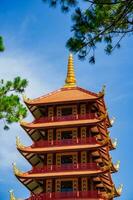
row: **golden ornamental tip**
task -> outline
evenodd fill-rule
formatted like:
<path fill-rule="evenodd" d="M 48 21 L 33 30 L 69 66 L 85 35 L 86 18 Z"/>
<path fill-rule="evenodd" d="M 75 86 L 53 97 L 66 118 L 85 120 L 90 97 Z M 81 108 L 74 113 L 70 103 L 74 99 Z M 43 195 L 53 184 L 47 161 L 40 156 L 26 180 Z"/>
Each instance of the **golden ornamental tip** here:
<path fill-rule="evenodd" d="M 118 187 L 117 191 L 119 195 L 121 195 L 123 187 L 123 184 L 122 184 Z"/>
<path fill-rule="evenodd" d="M 118 141 L 116 137 L 113 142 L 113 147 L 116 148 L 118 143 Z"/>
<path fill-rule="evenodd" d="M 23 120 L 19 120 L 20 125 L 24 125 L 28 123 L 27 122 Z"/>
<path fill-rule="evenodd" d="M 64 87 L 67 88 L 71 87 L 75 87 L 76 85 L 76 81 L 74 69 L 73 56 L 74 55 L 70 54 L 68 60 L 67 76 L 66 78 Z"/>
<path fill-rule="evenodd" d="M 102 93 L 105 94 L 106 86 L 107 85 L 103 85 L 102 89 Z"/>
<path fill-rule="evenodd" d="M 23 173 L 16 167 L 16 163 L 11 164 L 13 165 L 13 171 L 15 175 L 21 175 Z"/>
<path fill-rule="evenodd" d="M 118 162 L 114 165 L 116 170 L 118 171 L 120 166 L 120 161 L 116 161 Z"/>
<path fill-rule="evenodd" d="M 16 139 L 16 144 L 17 148 L 24 148 L 24 146 L 21 142 L 19 136 L 17 136 Z"/>
<path fill-rule="evenodd" d="M 113 117 L 112 118 L 110 121 L 111 125 L 113 125 L 115 121 L 115 119 L 117 118 Z"/>
<path fill-rule="evenodd" d="M 23 101 L 27 100 L 26 94 L 22 94 Z"/>
<path fill-rule="evenodd" d="M 104 85 L 103 84 L 102 89 L 98 94 L 99 97 L 101 97 L 105 95 L 106 85 Z"/>
<path fill-rule="evenodd" d="M 23 101 L 26 102 L 30 101 L 32 100 L 25 95 L 27 94 L 22 94 Z"/>
<path fill-rule="evenodd" d="M 16 200 L 16 198 L 15 198 L 13 190 L 11 190 L 9 191 L 10 195 L 10 200 Z"/>

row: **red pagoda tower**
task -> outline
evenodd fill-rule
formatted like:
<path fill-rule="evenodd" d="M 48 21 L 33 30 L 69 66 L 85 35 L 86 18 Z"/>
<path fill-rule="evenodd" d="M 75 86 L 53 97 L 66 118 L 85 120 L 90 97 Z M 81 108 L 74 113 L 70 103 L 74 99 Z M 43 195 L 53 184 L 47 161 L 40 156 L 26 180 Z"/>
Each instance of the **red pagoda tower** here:
<path fill-rule="evenodd" d="M 19 138 L 17 138 L 17 149 L 27 160 L 31 164 L 32 168 L 27 172 L 22 172 L 17 168 L 15 164 L 13 166 L 15 175 L 20 182 L 31 192 L 30 197 L 26 200 L 76 200 L 74 199 L 83 200 L 112 200 L 116 197 L 120 196 L 122 188 L 122 184 L 117 190 L 112 180 L 111 174 L 117 172 L 119 167 L 119 161 L 117 164 L 113 164 L 109 152 L 116 148 L 116 141 L 113 142 L 110 138 L 108 128 L 112 127 L 112 122 L 109 118 L 104 101 L 104 89 L 97 94 L 84 89 L 77 86 L 74 70 L 73 58 L 70 54 L 68 62 L 67 76 L 65 81 L 65 85 L 60 89 L 35 99 L 23 98 L 26 105 L 35 118 L 33 122 L 29 123 L 23 121 L 20 124 L 33 142 L 32 145 L 27 147 L 21 144 Z M 16 200 L 12 191 L 11 190 L 10 197 L 11 200 Z"/>

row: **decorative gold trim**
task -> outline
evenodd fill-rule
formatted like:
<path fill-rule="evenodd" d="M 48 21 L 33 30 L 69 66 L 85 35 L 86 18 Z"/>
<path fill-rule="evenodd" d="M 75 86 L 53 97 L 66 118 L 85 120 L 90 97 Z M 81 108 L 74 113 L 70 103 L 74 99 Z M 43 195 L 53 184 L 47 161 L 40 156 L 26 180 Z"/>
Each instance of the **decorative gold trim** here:
<path fill-rule="evenodd" d="M 114 148 L 116 148 L 118 143 L 118 141 L 116 137 L 112 142 Z"/>
<path fill-rule="evenodd" d="M 123 184 L 122 184 L 117 188 L 117 192 L 120 196 L 121 195 L 123 188 Z"/>
<path fill-rule="evenodd" d="M 11 190 L 9 191 L 10 195 L 10 200 L 17 200 L 14 195 L 14 194 L 13 190 Z"/>
<path fill-rule="evenodd" d="M 112 126 L 113 125 L 115 121 L 116 118 L 114 117 L 113 116 L 111 120 L 110 118 L 110 122 Z"/>
<path fill-rule="evenodd" d="M 27 101 L 27 97 L 26 94 L 22 94 L 23 101 Z"/>
<path fill-rule="evenodd" d="M 116 194 L 117 191 L 117 196 L 120 196 L 122 192 L 123 186 L 123 184 L 122 184 L 116 189 L 115 190 L 115 185 L 112 185 L 113 188 L 112 189 L 111 193 L 108 193 L 108 198 L 110 199 L 114 198 L 114 197 Z"/>
<path fill-rule="evenodd" d="M 73 59 L 73 55 L 71 54 L 70 53 L 68 60 L 67 76 L 66 78 L 64 87 L 67 88 L 75 87 L 76 85 L 76 81 L 74 69 Z"/>
<path fill-rule="evenodd" d="M 116 165 L 115 163 L 114 166 L 117 172 L 119 170 L 120 166 L 120 161 L 117 161 Z"/>
<path fill-rule="evenodd" d="M 27 122 L 22 120 L 19 121 L 20 125 L 24 125 L 28 123 Z"/>
<path fill-rule="evenodd" d="M 29 98 L 27 98 L 26 94 L 23 94 L 22 97 L 24 102 L 28 102 L 33 101 Z"/>
<path fill-rule="evenodd" d="M 24 148 L 25 147 L 21 142 L 19 136 L 17 136 L 16 139 L 16 144 L 17 148 Z"/>
<path fill-rule="evenodd" d="M 16 176 L 22 175 L 23 173 L 16 167 L 16 163 L 13 163 L 13 171 Z"/>
<path fill-rule="evenodd" d="M 99 97 L 101 97 L 105 95 L 105 93 L 106 85 L 104 85 L 103 84 L 102 89 L 98 94 Z"/>

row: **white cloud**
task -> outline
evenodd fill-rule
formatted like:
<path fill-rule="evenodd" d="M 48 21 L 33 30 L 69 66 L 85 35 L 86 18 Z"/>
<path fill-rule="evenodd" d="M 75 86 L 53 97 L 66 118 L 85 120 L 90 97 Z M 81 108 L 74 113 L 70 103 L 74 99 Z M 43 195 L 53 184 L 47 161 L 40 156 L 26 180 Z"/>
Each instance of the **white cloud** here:
<path fill-rule="evenodd" d="M 45 71 L 48 72 L 51 67 L 49 63 L 44 63 L 44 59 L 43 61 L 43 65 L 41 62 L 41 58 L 35 59 L 37 58 L 33 55 L 27 54 L 24 50 L 23 53 L 19 49 L 15 49 L 13 53 L 8 51 L 2 54 L 1 53 L 0 64 L 0 79 L 3 79 L 10 80 L 17 76 L 20 76 L 29 80 L 29 85 L 26 91 L 27 96 L 32 97 L 43 95 L 42 93 L 42 89 L 43 87 L 46 94 L 48 92 L 48 88 L 46 82 L 48 80 L 42 81 L 39 77 L 40 73 L 39 71 L 39 67 L 35 67 L 41 65 L 45 66 Z M 29 144 L 31 143 L 29 137 L 25 133 L 19 126 L 15 124 L 11 126 L 10 130 L 6 132 L 6 131 L 3 130 L 3 124 L 1 120 L 0 122 L 0 153 L 0 162 L 1 168 L 6 169 L 11 167 L 12 162 L 16 162 L 20 168 L 20 169 L 24 169 L 23 168 L 27 162 L 22 157 L 16 150 L 15 137 L 19 135 L 22 140 L 22 143 L 24 140 L 24 144 Z M 31 120 L 31 116 L 29 113 L 30 118 Z"/>
<path fill-rule="evenodd" d="M 17 76 L 22 76 L 20 77 L 25 78 L 29 81 L 29 85 L 26 90 L 26 95 L 31 98 L 33 98 L 44 94 L 50 91 L 48 90 L 53 90 L 56 85 L 52 86 L 52 82 L 50 82 L 49 76 L 46 74 L 51 74 L 51 81 L 56 75 L 55 71 L 50 70 L 54 68 L 45 58 L 38 55 L 34 55 L 25 51 L 25 49 L 21 49 L 21 50 L 16 47 L 14 47 L 16 44 L 10 48 L 10 46 L 5 52 L 0 54 L 0 79 L 10 80 Z M 16 192 L 16 196 L 29 196 L 28 191 L 18 182 L 13 174 L 12 163 L 16 162 L 18 168 L 22 171 L 27 171 L 31 169 L 31 167 L 27 160 L 17 151 L 16 146 L 16 136 L 19 136 L 23 144 L 28 146 L 28 145 L 32 144 L 32 141 L 22 128 L 17 124 L 13 124 L 7 132 L 3 130 L 3 124 L 0 120 L 0 182 L 3 186 L 1 189 L 2 192 L 7 193 L 9 189 L 14 188 Z M 28 116 L 28 120 L 32 118 L 29 112 Z M 39 77 L 44 77 L 44 80 Z M 44 66 L 45 68 L 45 75 L 44 72 Z M 13 44 L 13 40 L 11 43 Z"/>
<path fill-rule="evenodd" d="M 38 94 L 40 92 L 41 88 L 43 85 L 43 83 L 36 74 L 32 73 L 34 72 L 35 64 L 37 64 L 37 59 L 36 59 L 33 54 L 32 57 L 29 55 L 24 55 L 24 53 L 22 57 L 21 53 L 23 52 L 19 52 L 19 51 L 14 54 L 9 54 L 5 53 L 5 54 L 1 56 L 0 61 L 0 78 L 2 78 L 8 80 L 12 79 L 17 76 L 21 76 L 23 78 L 27 78 L 25 79 L 29 80 L 29 86 L 27 90 L 27 93 L 30 93 L 31 97 L 32 95 L 34 96 L 36 92 L 34 91 L 36 90 Z M 48 63 L 46 63 L 46 66 L 48 66 Z M 45 85 L 44 88 L 46 87 Z M 34 88 L 35 90 L 32 89 Z"/>

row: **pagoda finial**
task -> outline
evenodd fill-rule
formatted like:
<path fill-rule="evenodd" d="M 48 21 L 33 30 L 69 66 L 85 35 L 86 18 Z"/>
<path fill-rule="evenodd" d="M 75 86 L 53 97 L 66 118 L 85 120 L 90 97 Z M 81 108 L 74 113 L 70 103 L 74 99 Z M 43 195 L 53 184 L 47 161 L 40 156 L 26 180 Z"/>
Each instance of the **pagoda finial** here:
<path fill-rule="evenodd" d="M 11 190 L 9 191 L 10 195 L 10 200 L 16 200 L 16 198 L 15 198 L 13 190 Z"/>
<path fill-rule="evenodd" d="M 64 88 L 65 86 L 65 88 L 74 87 L 76 86 L 76 81 L 74 69 L 73 59 L 73 55 L 71 54 L 70 53 L 68 60 L 68 61 L 67 76 L 65 82 Z"/>

